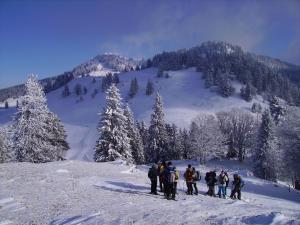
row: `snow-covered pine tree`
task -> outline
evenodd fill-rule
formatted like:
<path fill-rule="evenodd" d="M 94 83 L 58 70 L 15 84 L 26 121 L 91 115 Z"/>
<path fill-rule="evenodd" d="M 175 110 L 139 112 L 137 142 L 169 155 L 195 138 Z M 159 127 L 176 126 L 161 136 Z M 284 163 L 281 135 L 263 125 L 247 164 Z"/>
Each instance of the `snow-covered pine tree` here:
<path fill-rule="evenodd" d="M 272 96 L 269 105 L 269 107 L 271 115 L 273 118 L 276 125 L 278 125 L 280 121 L 281 121 L 284 116 L 286 112 L 286 110 L 284 106 L 280 103 L 280 99 L 278 97 L 274 96 Z"/>
<path fill-rule="evenodd" d="M 146 88 L 146 95 L 152 95 L 152 94 L 154 90 L 153 84 L 152 81 L 148 80 Z"/>
<path fill-rule="evenodd" d="M 181 139 L 182 152 L 183 156 L 182 154 L 183 159 L 188 159 L 188 157 L 190 154 L 190 149 L 189 138 L 188 131 L 185 129 L 181 130 L 180 131 L 180 137 L 181 135 L 180 141 Z"/>
<path fill-rule="evenodd" d="M 133 159 L 136 164 L 140 164 L 144 163 L 145 160 L 144 155 L 144 149 L 142 140 L 141 136 L 137 127 L 134 119 L 133 114 L 128 104 L 127 104 L 124 110 L 124 114 L 126 117 L 126 128 L 130 141 L 130 145 Z"/>
<path fill-rule="evenodd" d="M 144 148 L 144 155 L 146 151 L 147 153 L 148 143 L 148 138 L 149 134 L 148 136 L 149 132 L 148 134 L 148 128 L 144 122 L 144 121 L 140 122 L 137 122 L 137 125 L 140 135 L 141 136 Z"/>
<path fill-rule="evenodd" d="M 278 162 L 281 158 L 278 149 L 276 137 L 274 135 L 272 118 L 270 114 L 269 110 L 266 109 L 262 116 L 262 121 L 259 130 L 258 135 L 257 146 L 254 159 L 254 171 L 255 175 L 263 179 L 274 181 L 277 181 Z"/>
<path fill-rule="evenodd" d="M 146 158 L 147 162 L 157 162 L 160 160 L 164 160 L 167 155 L 166 149 L 167 141 L 167 133 L 166 135 L 164 116 L 162 99 L 158 92 L 156 95 L 155 103 L 153 107 L 153 112 L 151 115 L 151 119 L 149 129 L 149 135 L 148 146 L 146 154 Z"/>
<path fill-rule="evenodd" d="M 13 122 L 12 129 L 12 133 L 13 151 L 15 152 L 17 161 L 38 163 L 58 160 L 64 157 L 65 152 L 68 148 L 68 147 L 64 133 L 63 125 L 59 121 L 57 117 L 51 112 L 49 110 L 46 103 L 46 98 L 42 87 L 35 76 L 30 75 L 25 85 L 26 90 L 26 94 L 21 98 L 21 102 Z"/>
<path fill-rule="evenodd" d="M 47 127 L 49 135 L 49 140 L 52 146 L 56 148 L 56 150 L 54 150 L 53 154 L 49 155 L 50 160 L 53 161 L 60 160 L 64 160 L 67 150 L 69 150 L 69 145 L 67 141 L 67 135 L 63 125 L 59 119 L 56 115 L 50 112 L 48 112 L 48 117 L 46 122 L 48 125 Z"/>
<path fill-rule="evenodd" d="M 12 145 L 10 137 L 10 131 L 8 127 L 0 127 L 0 163 L 9 162 L 14 160 L 15 159 L 15 155 L 13 151 L 12 150 Z"/>
<path fill-rule="evenodd" d="M 119 158 L 130 162 L 132 161 L 132 157 L 130 145 L 130 140 L 127 133 L 126 126 L 126 117 L 124 116 L 124 112 L 121 101 L 121 97 L 118 89 L 113 82 L 106 94 L 106 106 L 103 111 L 100 115 L 101 116 L 100 121 L 98 126 L 99 138 L 96 144 L 94 156 L 94 160 L 97 162 L 113 161 Z"/>

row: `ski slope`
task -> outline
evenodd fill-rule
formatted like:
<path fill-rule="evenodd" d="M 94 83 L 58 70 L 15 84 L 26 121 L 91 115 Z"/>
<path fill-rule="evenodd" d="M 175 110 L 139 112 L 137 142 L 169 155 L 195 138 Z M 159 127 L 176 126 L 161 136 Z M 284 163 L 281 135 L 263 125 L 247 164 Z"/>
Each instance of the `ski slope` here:
<path fill-rule="evenodd" d="M 163 224 L 167 225 L 206 224 L 274 224 L 291 224 L 296 225 L 300 224 L 300 193 L 293 190 L 289 192 L 288 187 L 281 185 L 274 186 L 274 183 L 262 180 L 254 177 L 247 166 L 234 161 L 210 161 L 207 166 L 200 166 L 194 161 L 174 161 L 175 166 L 180 170 L 180 177 L 177 197 L 178 201 L 166 200 L 162 195 L 156 196 L 150 195 L 150 183 L 147 177 L 148 166 L 138 166 L 126 165 L 119 161 L 110 163 L 99 163 L 68 160 L 61 162 L 54 162 L 42 164 L 18 163 L 12 163 L 0 164 L 0 224 L 30 225 L 34 224 L 69 225 L 79 224 L 83 225 L 108 224 L 131 224 L 150 225 Z M 182 176 L 188 162 L 200 170 L 202 177 L 209 169 L 216 169 L 219 173 L 222 168 L 228 170 L 231 180 L 233 172 L 241 174 L 246 184 L 242 193 L 242 201 L 227 199 L 222 199 L 206 196 L 207 188 L 202 179 L 198 186 L 200 192 L 198 196 L 187 196 L 185 192 L 186 188 Z"/>
<path fill-rule="evenodd" d="M 189 127 L 191 120 L 201 112 L 208 113 L 213 113 L 234 108 L 242 108 L 250 111 L 253 101 L 264 104 L 260 95 L 250 103 L 241 99 L 239 95 L 240 84 L 235 82 L 236 94 L 228 98 L 223 98 L 218 94 L 204 87 L 204 81 L 201 77 L 200 73 L 196 72 L 194 68 L 176 71 L 168 71 L 169 78 L 156 78 L 157 68 L 150 68 L 145 70 L 123 73 L 119 74 L 120 82 L 118 85 L 124 102 L 128 102 L 137 120 L 149 123 L 152 107 L 154 103 L 155 94 L 158 90 L 163 99 L 165 116 L 167 122 L 174 123 L 180 127 Z M 102 78 L 96 77 L 96 83 L 92 83 L 93 77 L 86 77 L 76 78 L 68 84 L 72 95 L 66 97 L 62 97 L 63 87 L 52 92 L 47 95 L 49 109 L 57 114 L 64 124 L 66 129 L 71 149 L 67 153 L 67 159 L 92 160 L 93 151 L 97 138 L 97 133 L 96 128 L 100 118 L 98 114 L 102 110 L 105 105 L 105 94 L 101 92 L 101 84 Z M 137 95 L 133 98 L 129 100 L 128 96 L 131 80 L 137 77 L 139 88 Z M 83 101 L 80 101 L 79 97 L 74 94 L 74 87 L 78 83 L 87 88 L 88 93 L 83 96 Z M 10 109 L 8 110 L 0 109 L 0 124 L 4 124 L 8 122 L 14 110 Z M 147 82 L 150 79 L 154 85 L 154 93 L 150 96 L 145 95 Z M 93 99 L 91 95 L 97 88 L 98 93 Z"/>

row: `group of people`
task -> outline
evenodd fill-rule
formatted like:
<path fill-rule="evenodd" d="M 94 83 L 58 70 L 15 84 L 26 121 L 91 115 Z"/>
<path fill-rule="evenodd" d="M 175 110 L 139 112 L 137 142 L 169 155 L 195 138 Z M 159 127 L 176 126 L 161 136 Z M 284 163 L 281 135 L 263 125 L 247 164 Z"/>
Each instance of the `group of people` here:
<path fill-rule="evenodd" d="M 175 200 L 175 196 L 177 191 L 177 185 L 179 178 L 179 171 L 177 171 L 175 166 L 172 165 L 172 162 L 167 162 L 163 161 L 157 165 L 153 164 L 151 168 L 149 169 L 148 176 L 151 181 L 151 194 L 157 195 L 157 183 L 158 179 L 159 181 L 160 192 L 164 192 L 165 197 L 166 197 L 169 201 L 170 199 Z"/>
<path fill-rule="evenodd" d="M 151 181 L 151 194 L 157 195 L 157 184 L 159 180 L 159 184 L 160 192 L 164 192 L 165 198 L 174 200 L 177 192 L 177 186 L 179 178 L 179 172 L 176 167 L 172 165 L 172 162 L 167 162 L 163 161 L 157 165 L 153 164 L 151 168 L 149 169 L 148 176 Z M 207 195 L 216 197 L 217 195 L 221 198 L 226 198 L 227 194 L 227 189 L 229 185 L 230 181 L 227 172 L 222 170 L 218 177 L 215 171 L 211 171 L 207 172 L 205 177 L 205 181 L 208 187 Z M 201 180 L 200 172 L 193 167 L 189 164 L 184 173 L 184 177 L 187 187 L 186 193 L 189 195 L 198 195 L 197 181 Z M 233 177 L 231 192 L 230 198 L 234 199 L 237 198 L 241 201 L 241 190 L 244 186 L 244 182 L 238 174 L 234 174 Z M 218 192 L 216 196 L 215 192 L 215 188 L 216 184 L 218 187 Z"/>

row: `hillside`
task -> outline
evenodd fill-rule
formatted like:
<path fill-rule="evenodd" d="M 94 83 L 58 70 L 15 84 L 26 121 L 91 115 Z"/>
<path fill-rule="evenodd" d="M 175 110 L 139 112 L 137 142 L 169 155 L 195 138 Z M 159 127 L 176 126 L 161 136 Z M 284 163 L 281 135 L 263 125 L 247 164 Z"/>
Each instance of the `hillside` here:
<path fill-rule="evenodd" d="M 201 112 L 208 113 L 214 113 L 219 111 L 228 110 L 234 107 L 241 108 L 250 111 L 253 102 L 259 102 L 263 105 L 262 97 L 258 96 L 251 102 L 247 102 L 241 99 L 238 93 L 228 98 L 223 98 L 213 91 L 204 87 L 204 81 L 201 77 L 201 73 L 196 72 L 194 68 L 176 71 L 168 71 L 170 78 L 156 78 L 157 69 L 153 68 L 140 71 L 134 71 L 120 74 L 120 83 L 118 84 L 124 101 L 129 103 L 137 120 L 142 121 L 149 122 L 154 102 L 155 93 L 150 96 L 146 96 L 145 92 L 147 81 L 151 79 L 154 84 L 154 92 L 159 91 L 163 98 L 165 110 L 166 121 L 174 123 L 180 127 L 189 127 L 191 120 Z M 100 117 L 97 115 L 105 105 L 105 94 L 101 92 L 101 82 L 102 78 L 96 78 L 96 83 L 92 83 L 93 77 L 83 77 L 72 80 L 69 85 L 71 95 L 67 97 L 62 97 L 63 88 L 60 88 L 48 94 L 47 95 L 48 103 L 50 110 L 57 114 L 64 124 L 66 129 L 71 149 L 68 152 L 67 159 L 78 159 L 91 160 L 97 137 L 96 127 Z M 127 98 L 131 80 L 137 78 L 139 90 L 136 96 L 131 99 Z M 83 102 L 74 92 L 75 85 L 79 83 L 87 88 L 88 93 L 82 96 Z M 13 114 L 13 110 L 0 110 L 0 123 L 4 124 L 9 121 L 9 115 Z M 99 89 L 98 93 L 93 99 L 91 96 L 95 89 Z M 240 85 L 235 82 L 236 89 L 240 90 Z"/>
<path fill-rule="evenodd" d="M 86 225 L 105 224 L 137 224 L 142 225 L 153 224 L 192 224 L 233 224 L 257 224 L 296 225 L 300 224 L 300 194 L 294 190 L 289 191 L 287 186 L 272 183 L 253 177 L 247 166 L 233 161 L 210 162 L 205 166 L 199 166 L 196 162 L 178 161 L 174 162 L 181 174 L 178 186 L 178 201 L 167 201 L 162 195 L 154 196 L 149 194 L 150 181 L 147 177 L 147 166 L 134 167 L 125 165 L 120 162 L 104 163 L 99 163 L 76 161 L 65 161 L 41 164 L 19 163 L 0 164 L 0 192 L 0 224 L 30 225 L 37 224 L 65 225 L 78 224 Z M 241 174 L 245 182 L 245 186 L 242 193 L 242 201 L 214 198 L 205 195 L 207 188 L 202 179 L 198 186 L 200 192 L 198 196 L 188 196 L 184 193 L 186 189 L 182 176 L 188 162 L 193 164 L 204 175 L 206 171 L 213 169 L 219 170 L 224 169 L 228 170 L 231 180 L 233 172 Z"/>

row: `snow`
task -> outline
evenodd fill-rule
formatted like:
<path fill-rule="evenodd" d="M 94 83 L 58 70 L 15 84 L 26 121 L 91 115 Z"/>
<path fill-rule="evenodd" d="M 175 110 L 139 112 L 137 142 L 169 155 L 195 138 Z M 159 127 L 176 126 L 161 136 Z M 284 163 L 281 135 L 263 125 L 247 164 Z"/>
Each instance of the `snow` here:
<path fill-rule="evenodd" d="M 249 170 L 250 164 L 241 164 L 235 161 L 211 161 L 205 166 L 200 166 L 196 161 L 172 161 L 180 172 L 180 178 L 178 186 L 178 201 L 167 201 L 161 194 L 157 196 L 150 195 L 150 183 L 147 177 L 148 166 L 144 165 L 135 167 L 120 161 L 109 163 L 99 163 L 68 160 L 41 164 L 19 163 L 8 163 L 0 165 L 0 224 L 42 224 L 64 225 L 77 224 L 144 224 L 236 224 L 300 224 L 300 193 L 293 190 L 289 192 L 287 187 L 279 184 L 275 186 L 270 182 L 255 178 Z M 207 188 L 203 181 L 205 171 L 216 169 L 219 173 L 221 169 L 227 170 L 232 181 L 232 174 L 237 173 L 241 174 L 246 184 L 242 194 L 242 201 L 209 197 L 205 195 Z M 198 196 L 187 196 L 184 192 L 186 188 L 182 176 L 188 162 L 201 171 L 202 179 L 198 186 L 200 192 Z M 57 170 L 68 171 L 68 173 L 58 173 Z M 12 178 L 14 182 L 6 182 Z"/>
<path fill-rule="evenodd" d="M 191 120 L 197 116 L 200 112 L 209 113 L 215 113 L 219 111 L 228 111 L 235 107 L 244 109 L 250 111 L 253 102 L 257 102 L 264 106 L 265 104 L 260 96 L 249 103 L 241 99 L 239 95 L 240 84 L 234 83 L 237 93 L 230 97 L 224 98 L 215 92 L 205 88 L 204 81 L 201 77 L 201 73 L 195 71 L 195 68 L 191 68 L 177 71 L 167 71 L 171 78 L 156 78 L 157 68 L 150 68 L 145 70 L 123 73 L 119 74 L 120 82 L 118 85 L 124 102 L 128 102 L 132 110 L 135 117 L 138 121 L 145 121 L 149 126 L 149 123 L 155 96 L 155 92 L 158 90 L 163 99 L 166 122 L 173 123 L 180 127 L 189 127 Z M 67 159 L 79 159 L 89 161 L 93 159 L 93 154 L 97 136 L 96 128 L 99 121 L 98 113 L 101 112 L 106 103 L 105 100 L 105 94 L 101 92 L 101 77 L 95 77 L 96 83 L 92 83 L 93 77 L 82 77 L 73 80 L 68 84 L 71 92 L 71 96 L 63 98 L 62 95 L 63 87 L 47 94 L 48 105 L 50 110 L 59 116 L 64 124 L 68 136 L 67 139 L 71 148 L 67 153 Z M 15 111 L 14 107 L 9 109 L 0 109 L 0 125 L 8 123 Z M 74 94 L 74 87 L 78 83 L 87 88 L 88 93 L 83 96 L 84 100 L 79 102 L 79 97 Z M 139 88 L 138 92 L 134 98 L 129 99 L 128 96 L 131 80 L 137 78 Z M 154 93 L 150 96 L 145 95 L 147 80 L 152 80 L 154 87 Z M 93 99 L 91 95 L 95 89 L 98 89 L 98 93 Z"/>

